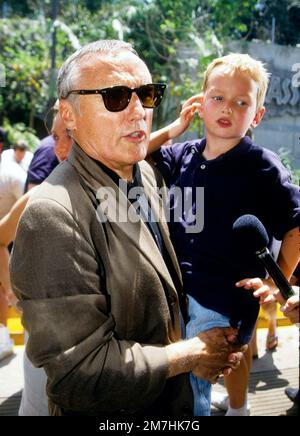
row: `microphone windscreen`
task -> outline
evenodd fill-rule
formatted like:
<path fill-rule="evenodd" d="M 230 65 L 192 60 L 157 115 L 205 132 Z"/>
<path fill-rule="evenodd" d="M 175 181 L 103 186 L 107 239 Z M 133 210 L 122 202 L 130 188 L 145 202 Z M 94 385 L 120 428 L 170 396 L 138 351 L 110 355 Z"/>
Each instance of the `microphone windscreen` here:
<path fill-rule="evenodd" d="M 263 224 L 257 217 L 253 215 L 248 214 L 240 217 L 234 222 L 233 227 L 235 242 L 245 250 L 250 253 L 254 253 L 262 250 L 268 246 L 269 242 L 269 238 L 266 230 Z"/>

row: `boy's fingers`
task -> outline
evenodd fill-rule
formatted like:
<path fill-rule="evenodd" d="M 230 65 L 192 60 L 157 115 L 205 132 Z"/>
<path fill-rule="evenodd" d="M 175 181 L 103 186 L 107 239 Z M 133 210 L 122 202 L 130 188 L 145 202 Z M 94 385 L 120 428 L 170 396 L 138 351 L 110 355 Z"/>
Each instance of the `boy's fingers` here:
<path fill-rule="evenodd" d="M 269 288 L 267 285 L 265 285 L 263 286 L 257 290 L 253 292 L 253 294 L 255 297 L 266 296 L 266 298 L 269 294 L 270 289 Z"/>
<path fill-rule="evenodd" d="M 263 281 L 259 278 L 246 278 L 248 279 L 244 279 L 236 283 L 236 286 L 239 287 L 244 287 L 258 289 L 264 285 Z"/>
<path fill-rule="evenodd" d="M 195 95 L 191 97 L 187 100 L 185 102 L 182 107 L 182 108 L 186 108 L 185 107 L 190 105 L 195 102 L 198 101 L 199 103 L 202 102 L 203 98 L 203 95 L 202 94 L 198 94 L 196 95 Z"/>
<path fill-rule="evenodd" d="M 190 112 L 193 114 L 194 114 L 194 113 L 197 109 L 201 108 L 201 104 L 194 103 L 194 104 L 186 106 L 184 109 L 183 107 L 180 113 L 180 116 L 182 116 Z"/>

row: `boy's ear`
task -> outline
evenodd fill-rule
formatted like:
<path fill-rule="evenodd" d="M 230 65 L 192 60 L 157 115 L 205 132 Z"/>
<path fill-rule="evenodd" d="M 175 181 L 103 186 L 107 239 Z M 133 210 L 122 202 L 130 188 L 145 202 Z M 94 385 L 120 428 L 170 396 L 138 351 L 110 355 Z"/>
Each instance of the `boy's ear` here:
<path fill-rule="evenodd" d="M 59 109 L 60 115 L 67 129 L 72 131 L 76 129 L 76 119 L 74 109 L 70 103 L 70 102 L 64 99 L 61 99 L 59 103 Z"/>
<path fill-rule="evenodd" d="M 251 124 L 252 129 L 253 128 L 257 127 L 260 123 L 266 111 L 265 107 L 262 107 L 257 111 L 255 116 Z"/>

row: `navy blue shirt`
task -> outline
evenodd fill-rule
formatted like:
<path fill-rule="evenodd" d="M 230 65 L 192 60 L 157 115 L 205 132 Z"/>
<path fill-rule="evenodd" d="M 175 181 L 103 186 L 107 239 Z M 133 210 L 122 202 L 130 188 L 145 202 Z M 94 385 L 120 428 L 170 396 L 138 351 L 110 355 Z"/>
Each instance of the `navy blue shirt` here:
<path fill-rule="evenodd" d="M 139 215 L 144 222 L 157 245 L 162 255 L 177 291 L 179 304 L 184 322 L 187 323 L 188 317 L 186 307 L 186 297 L 184 293 L 178 276 L 166 247 L 158 224 L 157 217 L 154 216 L 154 212 L 151 207 L 151 203 L 146 196 L 143 185 L 140 169 L 138 163 L 133 166 L 133 182 L 126 182 L 126 180 L 122 180 L 117 173 L 109 168 L 101 162 L 94 160 L 101 168 L 114 182 L 118 186 L 122 189 L 128 199 L 134 206 L 138 215 Z M 164 285 L 167 300 L 169 304 L 173 303 L 166 286 Z M 128 194 L 132 188 L 140 188 L 132 198 Z"/>
<path fill-rule="evenodd" d="M 232 225 L 239 216 L 246 214 L 253 214 L 261 220 L 271 237 L 281 240 L 286 232 L 300 225 L 300 198 L 299 187 L 292 185 L 290 174 L 273 152 L 256 145 L 246 136 L 237 146 L 215 159 L 207 160 L 202 155 L 206 143 L 205 139 L 192 141 L 162 148 L 152 156 L 172 193 L 173 187 L 186 188 L 192 192 L 191 210 L 175 210 L 181 202 L 175 197 L 170 199 L 171 220 L 169 225 L 171 237 L 181 267 L 185 291 L 191 295 L 202 305 L 230 317 L 233 327 L 241 320 L 240 338 L 241 342 L 249 342 L 259 309 L 258 301 L 252 296 L 252 292 L 235 287 L 237 281 L 247 277 L 265 277 L 265 270 L 254 256 L 237 249 L 233 239 Z M 204 228 L 196 233 L 187 233 L 187 228 L 196 224 L 190 220 L 191 213 L 197 216 L 202 215 Z M 204 187 L 204 201 L 196 203 L 196 187 Z M 173 214 L 180 215 L 180 219 L 176 221 Z"/>
<path fill-rule="evenodd" d="M 55 142 L 51 134 L 43 139 L 38 147 L 35 152 L 33 158 L 29 167 L 27 176 L 26 187 L 31 183 L 34 184 L 41 184 L 49 175 L 52 171 L 59 163 L 59 162 L 54 152 Z"/>

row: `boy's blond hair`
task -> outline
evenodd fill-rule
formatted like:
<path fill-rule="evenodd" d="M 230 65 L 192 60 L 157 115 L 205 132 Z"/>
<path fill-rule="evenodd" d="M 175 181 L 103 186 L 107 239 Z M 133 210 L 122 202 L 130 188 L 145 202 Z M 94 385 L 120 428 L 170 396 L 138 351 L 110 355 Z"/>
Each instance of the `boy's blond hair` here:
<path fill-rule="evenodd" d="M 205 92 L 210 74 L 217 67 L 223 66 L 229 71 L 237 71 L 242 72 L 250 76 L 253 80 L 257 82 L 258 86 L 257 101 L 257 109 L 259 109 L 263 106 L 269 82 L 270 73 L 267 70 L 265 66 L 262 62 L 254 59 L 247 54 L 231 53 L 225 56 L 214 59 L 208 66 L 205 72 L 204 76 L 203 91 Z"/>

